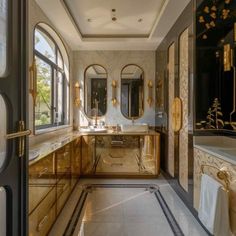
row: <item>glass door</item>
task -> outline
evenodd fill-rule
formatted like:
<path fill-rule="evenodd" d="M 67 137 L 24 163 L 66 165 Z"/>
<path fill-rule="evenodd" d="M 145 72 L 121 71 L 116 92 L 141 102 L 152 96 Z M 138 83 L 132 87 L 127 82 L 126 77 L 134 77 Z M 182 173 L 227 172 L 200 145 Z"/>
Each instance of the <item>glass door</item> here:
<path fill-rule="evenodd" d="M 26 8 L 27 0 L 21 0 L 15 1 L 11 0 L 0 0 L 0 236 L 23 235 L 27 235 L 26 226 L 27 213 L 26 210 L 26 180 L 27 166 L 25 150 L 26 150 L 26 136 L 30 134 L 30 131 L 26 130 L 26 87 L 26 59 L 25 55 L 27 51 L 26 48 Z"/>

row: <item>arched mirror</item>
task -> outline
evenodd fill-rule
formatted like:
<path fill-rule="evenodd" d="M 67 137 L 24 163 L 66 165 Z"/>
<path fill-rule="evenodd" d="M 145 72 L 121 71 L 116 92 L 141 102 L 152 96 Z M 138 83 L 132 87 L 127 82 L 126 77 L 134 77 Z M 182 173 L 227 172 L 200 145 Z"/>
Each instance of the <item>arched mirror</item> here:
<path fill-rule="evenodd" d="M 144 71 L 139 66 L 135 65 L 128 65 L 123 68 L 123 69 L 121 73 L 121 111 L 124 116 L 129 119 L 133 119 L 132 118 L 136 119 L 142 116 L 144 111 Z"/>
<path fill-rule="evenodd" d="M 93 117 L 99 117 L 104 116 L 107 110 L 107 73 L 104 67 L 100 66 L 101 65 L 93 64 L 95 65 L 91 65 L 85 70 L 84 79 L 84 98 L 85 106 L 84 104 L 85 113 L 88 117 L 92 118 Z"/>

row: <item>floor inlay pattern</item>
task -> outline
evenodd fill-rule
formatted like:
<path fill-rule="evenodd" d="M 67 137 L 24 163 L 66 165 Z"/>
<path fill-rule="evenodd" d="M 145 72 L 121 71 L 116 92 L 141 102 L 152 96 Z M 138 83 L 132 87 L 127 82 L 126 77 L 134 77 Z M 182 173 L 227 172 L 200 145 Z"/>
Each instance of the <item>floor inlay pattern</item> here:
<path fill-rule="evenodd" d="M 83 189 L 75 208 L 63 235 L 68 236 L 112 235 L 126 235 L 130 236 L 139 234 L 140 235 L 166 235 L 183 236 L 184 234 L 167 204 L 159 189 L 159 186 L 155 184 L 89 184 L 83 185 Z M 127 227 L 127 232 L 124 231 Z"/>

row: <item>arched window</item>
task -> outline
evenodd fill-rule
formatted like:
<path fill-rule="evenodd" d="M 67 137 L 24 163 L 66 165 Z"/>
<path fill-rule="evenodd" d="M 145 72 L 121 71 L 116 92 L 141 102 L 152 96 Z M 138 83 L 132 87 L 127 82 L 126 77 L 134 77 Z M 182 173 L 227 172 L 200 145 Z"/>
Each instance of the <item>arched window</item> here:
<path fill-rule="evenodd" d="M 37 130 L 40 129 L 68 124 L 69 120 L 69 75 L 68 70 L 69 66 L 69 62 L 67 54 L 63 44 L 58 36 L 49 26 L 43 27 L 45 24 L 40 23 L 35 29 L 34 34 L 34 55 L 36 63 L 37 69 L 37 95 L 35 107 L 35 127 Z"/>

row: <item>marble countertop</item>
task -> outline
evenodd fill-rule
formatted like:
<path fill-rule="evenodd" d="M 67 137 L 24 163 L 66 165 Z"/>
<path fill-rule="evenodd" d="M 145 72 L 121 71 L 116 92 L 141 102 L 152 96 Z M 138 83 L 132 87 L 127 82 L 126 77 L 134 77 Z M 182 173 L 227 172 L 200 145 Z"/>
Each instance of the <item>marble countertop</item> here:
<path fill-rule="evenodd" d="M 194 147 L 199 149 L 210 154 L 228 162 L 232 164 L 236 165 L 236 139 L 223 136 L 211 136 L 205 137 L 199 136 L 201 137 L 195 137 L 194 143 Z"/>
<path fill-rule="evenodd" d="M 89 132 L 90 133 L 76 131 L 68 133 L 59 137 L 56 137 L 48 140 L 44 142 L 39 143 L 36 145 L 30 146 L 29 151 L 29 165 L 31 165 L 37 162 L 43 158 L 61 148 L 67 144 L 82 136 L 99 136 L 120 135 L 135 135 L 139 136 L 144 135 L 161 135 L 158 132 L 151 130 L 147 132 L 137 133 L 138 132 L 127 133 L 125 132 L 108 130 L 108 131 L 103 133 L 99 133 L 93 132 L 95 133 Z"/>

